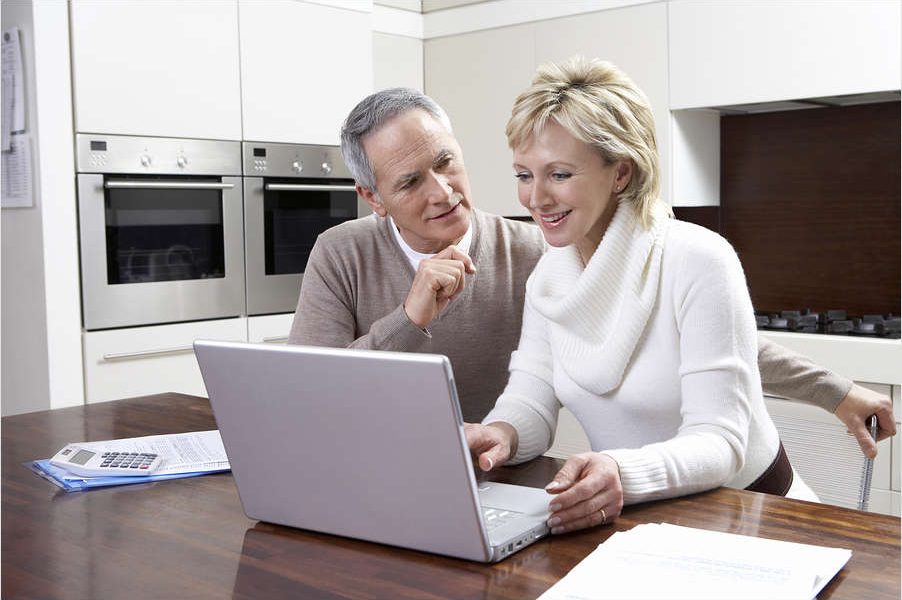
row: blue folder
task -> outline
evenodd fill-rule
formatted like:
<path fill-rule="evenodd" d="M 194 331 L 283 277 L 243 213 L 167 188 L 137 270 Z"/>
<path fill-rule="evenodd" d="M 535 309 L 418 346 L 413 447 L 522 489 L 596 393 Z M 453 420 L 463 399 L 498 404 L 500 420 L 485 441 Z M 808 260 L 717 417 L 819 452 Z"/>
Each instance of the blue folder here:
<path fill-rule="evenodd" d="M 63 469 L 50 464 L 49 459 L 32 461 L 23 465 L 53 483 L 67 492 L 78 491 L 101 487 L 143 483 L 164 480 L 197 476 L 231 470 L 227 468 L 210 471 L 202 471 L 144 476 L 119 476 L 85 477 L 73 474 Z"/>

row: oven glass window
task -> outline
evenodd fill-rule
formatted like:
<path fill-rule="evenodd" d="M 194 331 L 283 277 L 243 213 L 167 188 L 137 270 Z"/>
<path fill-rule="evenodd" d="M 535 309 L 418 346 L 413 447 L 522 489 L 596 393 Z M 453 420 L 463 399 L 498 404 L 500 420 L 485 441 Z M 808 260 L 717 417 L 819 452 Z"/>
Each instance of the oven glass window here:
<path fill-rule="evenodd" d="M 108 284 L 120 284 L 216 278 L 221 278 L 225 275 L 222 194 L 221 190 L 141 189 L 107 189 L 105 203 Z"/>
<path fill-rule="evenodd" d="M 266 190 L 264 197 L 264 231 L 265 267 L 267 275 L 295 274 L 304 272 L 313 244 L 320 233 L 340 223 L 357 217 L 357 193 L 349 191 L 278 191 Z"/>

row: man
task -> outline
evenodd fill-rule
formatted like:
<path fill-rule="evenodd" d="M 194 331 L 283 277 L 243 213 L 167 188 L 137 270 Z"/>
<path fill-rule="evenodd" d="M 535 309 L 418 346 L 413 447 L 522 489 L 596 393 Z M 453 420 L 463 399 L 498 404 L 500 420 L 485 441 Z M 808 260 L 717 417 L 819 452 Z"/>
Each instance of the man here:
<path fill-rule="evenodd" d="M 357 192 L 373 209 L 376 216 L 343 223 L 321 234 L 310 255 L 288 343 L 446 354 L 453 365 L 464 421 L 478 422 L 486 415 L 505 386 L 509 361 L 518 344 L 526 280 L 546 247 L 538 227 L 477 211 L 473 205 L 461 149 L 453 135 L 447 114 L 430 98 L 412 89 L 394 88 L 368 96 L 352 110 L 341 131 L 343 157 L 356 181 Z M 804 399 L 836 414 L 856 436 L 864 452 L 872 457 L 877 451 L 863 422 L 871 413 L 878 416 L 881 438 L 896 434 L 890 399 L 854 384 L 763 338 L 759 343 L 759 362 L 765 393 Z"/>

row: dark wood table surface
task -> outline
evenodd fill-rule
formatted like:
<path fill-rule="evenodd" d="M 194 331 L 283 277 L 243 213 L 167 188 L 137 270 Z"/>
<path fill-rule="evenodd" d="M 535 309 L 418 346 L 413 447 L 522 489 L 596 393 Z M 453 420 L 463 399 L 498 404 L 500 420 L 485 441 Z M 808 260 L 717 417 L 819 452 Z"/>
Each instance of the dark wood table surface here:
<path fill-rule="evenodd" d="M 66 494 L 21 465 L 29 460 L 49 457 L 65 443 L 213 429 L 215 425 L 207 399 L 175 393 L 2 418 L 2 598 L 128 599 L 275 598 L 491 598 L 526 599 L 539 596 L 614 532 L 649 522 L 663 522 L 741 534 L 853 549 L 852 559 L 818 597 L 869 600 L 900 597 L 900 519 L 743 491 L 722 489 L 683 498 L 628 507 L 615 524 L 545 539 L 497 564 L 487 565 L 255 522 L 245 517 L 230 473 L 70 493 Z M 542 487 L 561 463 L 540 458 L 528 464 L 502 470 L 494 479 Z"/>

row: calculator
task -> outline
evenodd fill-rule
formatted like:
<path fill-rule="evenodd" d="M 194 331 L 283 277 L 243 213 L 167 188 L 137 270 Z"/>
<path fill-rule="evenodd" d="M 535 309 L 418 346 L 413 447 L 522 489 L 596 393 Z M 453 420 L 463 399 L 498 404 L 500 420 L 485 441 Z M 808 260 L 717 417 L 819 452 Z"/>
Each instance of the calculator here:
<path fill-rule="evenodd" d="M 51 464 L 64 469 L 76 475 L 87 477 L 116 476 L 146 476 L 152 474 L 160 466 L 162 459 L 158 454 L 152 453 L 117 451 L 97 451 L 81 447 L 76 444 L 69 444 L 54 455 L 50 460 Z"/>

